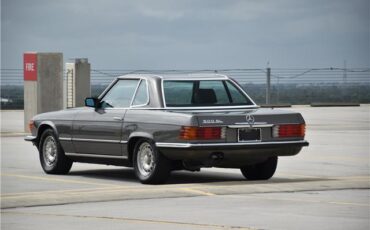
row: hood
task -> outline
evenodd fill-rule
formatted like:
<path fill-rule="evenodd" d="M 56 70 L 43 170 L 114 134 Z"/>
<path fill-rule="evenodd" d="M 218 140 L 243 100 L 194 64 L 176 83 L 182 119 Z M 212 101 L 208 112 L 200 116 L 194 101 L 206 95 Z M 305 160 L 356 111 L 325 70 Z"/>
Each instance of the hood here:
<path fill-rule="evenodd" d="M 90 108 L 84 107 L 75 107 L 77 108 L 73 108 L 56 111 L 41 113 L 36 115 L 31 119 L 36 120 L 62 120 L 69 119 L 75 115 L 78 112 L 82 110 L 88 109 Z"/>

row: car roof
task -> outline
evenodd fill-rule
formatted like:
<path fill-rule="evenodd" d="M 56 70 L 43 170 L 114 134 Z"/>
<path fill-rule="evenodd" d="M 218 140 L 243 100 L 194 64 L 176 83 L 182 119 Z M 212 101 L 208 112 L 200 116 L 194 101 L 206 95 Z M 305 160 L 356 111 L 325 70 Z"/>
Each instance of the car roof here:
<path fill-rule="evenodd" d="M 200 73 L 193 73 L 191 74 L 129 74 L 117 77 L 119 78 L 117 79 L 137 78 L 159 79 L 170 80 L 195 80 L 199 79 L 206 80 L 221 80 L 230 79 L 225 75 L 220 74 Z"/>

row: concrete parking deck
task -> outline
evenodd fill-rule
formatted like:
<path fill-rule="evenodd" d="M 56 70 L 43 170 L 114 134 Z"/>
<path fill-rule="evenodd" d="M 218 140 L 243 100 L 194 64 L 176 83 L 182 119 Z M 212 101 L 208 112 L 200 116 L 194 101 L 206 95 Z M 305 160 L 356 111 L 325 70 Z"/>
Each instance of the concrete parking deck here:
<path fill-rule="evenodd" d="M 82 227 L 93 229 L 220 229 L 238 228 L 243 229 L 369 229 L 370 209 L 369 143 L 370 137 L 370 105 L 362 105 L 358 107 L 323 107 L 295 106 L 288 109 L 301 112 L 307 121 L 307 136 L 310 146 L 305 148 L 296 156 L 279 158 L 277 173 L 270 181 L 252 182 L 244 180 L 239 171 L 231 169 L 206 169 L 196 173 L 179 171 L 173 174 L 168 184 L 155 186 L 143 185 L 136 181 L 132 169 L 109 166 L 82 164 L 74 164 L 70 174 L 61 176 L 43 174 L 39 164 L 37 150 L 29 143 L 23 141 L 22 126 L 22 111 L 1 111 L 2 118 L 1 157 L 1 181 L 2 229 L 77 229 Z"/>

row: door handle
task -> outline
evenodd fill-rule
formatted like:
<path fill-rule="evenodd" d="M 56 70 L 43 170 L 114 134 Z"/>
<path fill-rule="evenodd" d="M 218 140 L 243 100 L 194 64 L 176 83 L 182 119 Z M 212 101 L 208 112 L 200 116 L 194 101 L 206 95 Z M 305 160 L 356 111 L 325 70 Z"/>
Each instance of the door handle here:
<path fill-rule="evenodd" d="M 120 121 L 122 121 L 124 119 L 120 117 L 113 117 L 113 120 Z"/>

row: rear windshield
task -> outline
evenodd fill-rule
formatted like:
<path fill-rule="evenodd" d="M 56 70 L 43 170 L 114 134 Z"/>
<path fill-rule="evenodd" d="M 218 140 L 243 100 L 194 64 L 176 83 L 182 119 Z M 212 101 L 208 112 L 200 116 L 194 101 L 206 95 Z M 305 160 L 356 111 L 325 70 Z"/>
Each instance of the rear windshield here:
<path fill-rule="evenodd" d="M 233 106 L 250 105 L 254 105 L 250 100 L 244 93 L 229 80 L 165 80 L 163 84 L 164 90 L 165 101 L 167 107 L 186 107 L 209 106 Z"/>

